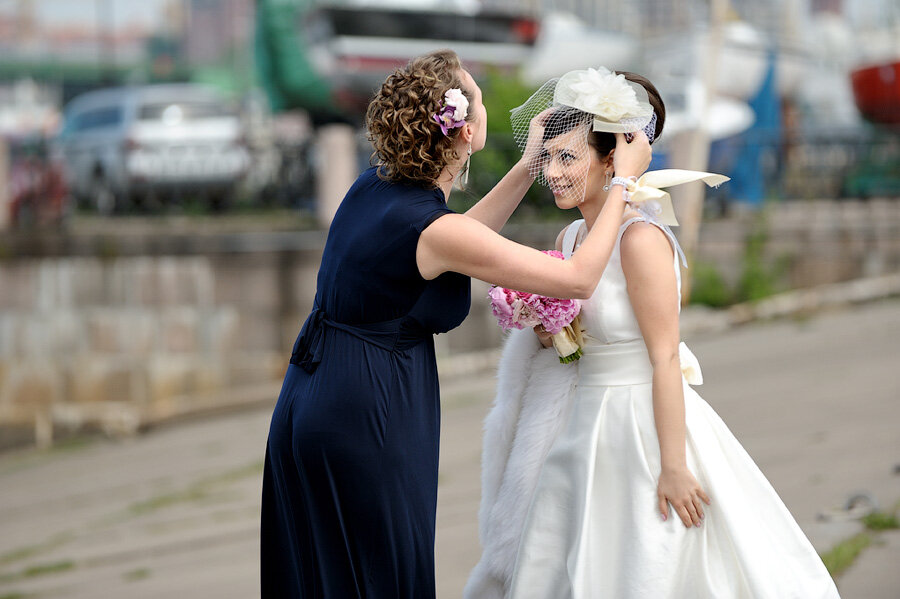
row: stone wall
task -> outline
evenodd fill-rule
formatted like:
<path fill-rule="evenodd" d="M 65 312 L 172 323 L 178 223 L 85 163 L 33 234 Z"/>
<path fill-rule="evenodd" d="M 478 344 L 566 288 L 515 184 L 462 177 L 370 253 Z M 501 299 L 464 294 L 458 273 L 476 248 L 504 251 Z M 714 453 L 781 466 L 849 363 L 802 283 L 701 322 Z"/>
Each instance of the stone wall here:
<path fill-rule="evenodd" d="M 776 204 L 766 211 L 762 226 L 768 238 L 764 252 L 766 262 L 785 261 L 789 267 L 783 284 L 791 288 L 803 288 L 900 271 L 900 200 L 874 199 L 869 201 L 798 201 Z M 752 228 L 759 225 L 759 213 L 742 212 L 728 218 L 706 221 L 701 228 L 697 259 L 716 265 L 728 281 L 734 281 L 739 276 L 746 238 Z"/>
<path fill-rule="evenodd" d="M 33 426 L 39 441 L 46 444 L 59 427 L 99 426 L 111 434 L 131 433 L 142 425 L 252 397 L 267 401 L 275 399 L 293 341 L 312 304 L 317 270 L 325 237 L 323 232 L 209 233 L 149 230 L 138 232 L 0 238 L 0 424 Z M 900 271 L 900 201 L 800 202 L 777 205 L 767 216 L 766 260 L 789 258 L 789 284 L 802 287 Z M 697 259 L 715 264 L 731 282 L 739 276 L 747 234 L 759 219 L 755 214 L 741 213 L 703 223 Z M 437 352 L 444 357 L 498 346 L 501 336 L 486 302 L 487 284 L 475 281 L 471 315 L 461 328 L 435 338 Z M 509 226 L 504 233 L 533 247 L 550 248 L 561 225 Z M 0 448 L 6 430 L 0 425 Z"/>
<path fill-rule="evenodd" d="M 74 428 L 93 421 L 112 431 L 128 432 L 147 420 L 178 412 L 177 398 L 200 395 L 233 386 L 272 380 L 281 368 L 271 331 L 278 329 L 269 312 L 270 292 L 259 283 L 271 269 L 258 264 L 253 268 L 218 267 L 214 258 L 200 256 L 125 257 L 112 260 L 87 257 L 25 258 L 7 262 L 0 269 L 0 416 L 14 422 L 43 417 Z M 254 285 L 260 294 L 249 293 Z"/>

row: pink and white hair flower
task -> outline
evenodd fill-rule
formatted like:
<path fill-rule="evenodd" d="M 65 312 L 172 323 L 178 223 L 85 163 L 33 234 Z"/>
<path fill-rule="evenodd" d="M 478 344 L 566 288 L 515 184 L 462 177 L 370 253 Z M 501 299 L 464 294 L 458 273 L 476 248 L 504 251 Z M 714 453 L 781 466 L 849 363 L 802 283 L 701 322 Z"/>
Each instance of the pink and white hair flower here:
<path fill-rule="evenodd" d="M 450 130 L 461 127 L 465 124 L 469 103 L 462 91 L 458 88 L 453 88 L 444 93 L 444 100 L 437 113 L 432 115 L 432 119 L 439 124 L 444 135 L 448 135 Z"/>

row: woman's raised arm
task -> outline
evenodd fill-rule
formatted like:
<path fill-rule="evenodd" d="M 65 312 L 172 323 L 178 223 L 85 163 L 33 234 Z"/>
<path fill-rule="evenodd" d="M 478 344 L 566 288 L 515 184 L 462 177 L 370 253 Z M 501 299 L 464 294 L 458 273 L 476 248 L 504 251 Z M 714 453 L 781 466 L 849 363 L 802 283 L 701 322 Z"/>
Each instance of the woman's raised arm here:
<path fill-rule="evenodd" d="M 534 174 L 529 172 L 528 164 L 537 162 L 534 156 L 541 151 L 543 142 L 542 138 L 545 119 L 551 114 L 553 110 L 545 110 L 531 119 L 529 127 L 529 134 L 523 156 L 487 195 L 464 214 L 482 223 L 496 232 L 500 231 L 519 204 L 534 180 Z"/>
<path fill-rule="evenodd" d="M 624 210 L 624 190 L 621 185 L 614 185 L 609 193 L 600 214 L 580 247 L 569 260 L 562 261 L 504 238 L 482 223 L 465 215 L 449 214 L 437 219 L 420 234 L 416 257 L 419 270 L 424 278 L 430 279 L 448 271 L 459 272 L 487 282 L 519 290 L 553 297 L 570 298 L 588 298 L 593 292 L 605 268 L 613 249 Z M 649 164 L 651 153 L 646 136 L 639 132 L 631 143 L 626 143 L 622 135 L 617 133 L 617 146 L 614 156 L 616 171 L 624 176 L 642 174 Z"/>
<path fill-rule="evenodd" d="M 521 160 L 513 166 L 494 188 L 464 214 L 469 217 L 478 221 L 496 232 L 500 231 L 519 204 L 534 180 Z"/>
<path fill-rule="evenodd" d="M 554 297 L 571 298 L 588 298 L 593 292 L 611 255 L 624 209 L 623 188 L 616 185 L 610 193 L 606 203 L 590 232 L 581 246 L 569 260 L 561 261 L 539 251 L 506 239 L 479 222 L 464 215 L 450 214 L 440 217 L 422 232 L 417 249 L 417 262 L 423 278 L 431 279 L 447 271 L 459 272 L 501 286 Z"/>

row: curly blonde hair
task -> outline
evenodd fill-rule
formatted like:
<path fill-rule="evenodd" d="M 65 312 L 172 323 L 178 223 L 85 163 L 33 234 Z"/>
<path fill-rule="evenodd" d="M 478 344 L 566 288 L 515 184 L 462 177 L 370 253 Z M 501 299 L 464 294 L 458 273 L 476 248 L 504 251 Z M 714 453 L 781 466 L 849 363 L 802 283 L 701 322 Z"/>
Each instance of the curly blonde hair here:
<path fill-rule="evenodd" d="M 446 136 L 431 116 L 439 111 L 446 91 L 458 87 L 471 103 L 473 99 L 471 92 L 463 88 L 460 73 L 463 67 L 456 53 L 451 50 L 440 50 L 411 60 L 405 67 L 397 69 L 387 78 L 368 106 L 366 118 L 367 136 L 374 146 L 373 160 L 378 166 L 378 176 L 389 181 L 435 186 L 438 177 L 446 165 L 460 158 L 453 144 L 459 134 L 459 129 L 451 129 Z M 472 121 L 471 111 L 465 120 Z"/>

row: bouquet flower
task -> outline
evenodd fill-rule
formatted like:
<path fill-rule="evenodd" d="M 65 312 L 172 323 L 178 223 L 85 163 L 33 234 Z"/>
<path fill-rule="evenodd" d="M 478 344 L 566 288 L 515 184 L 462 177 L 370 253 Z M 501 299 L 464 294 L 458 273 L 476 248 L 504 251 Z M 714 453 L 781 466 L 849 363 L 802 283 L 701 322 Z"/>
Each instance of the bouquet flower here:
<path fill-rule="evenodd" d="M 584 343 L 579 318 L 581 303 L 576 299 L 558 299 L 494 286 L 489 293 L 493 313 L 498 319 L 499 324 L 505 331 L 514 328 L 520 329 L 541 325 L 552 335 L 551 339 L 557 351 L 561 363 L 570 363 L 581 358 Z M 543 252 L 563 260 L 561 252 L 551 250 Z"/>

